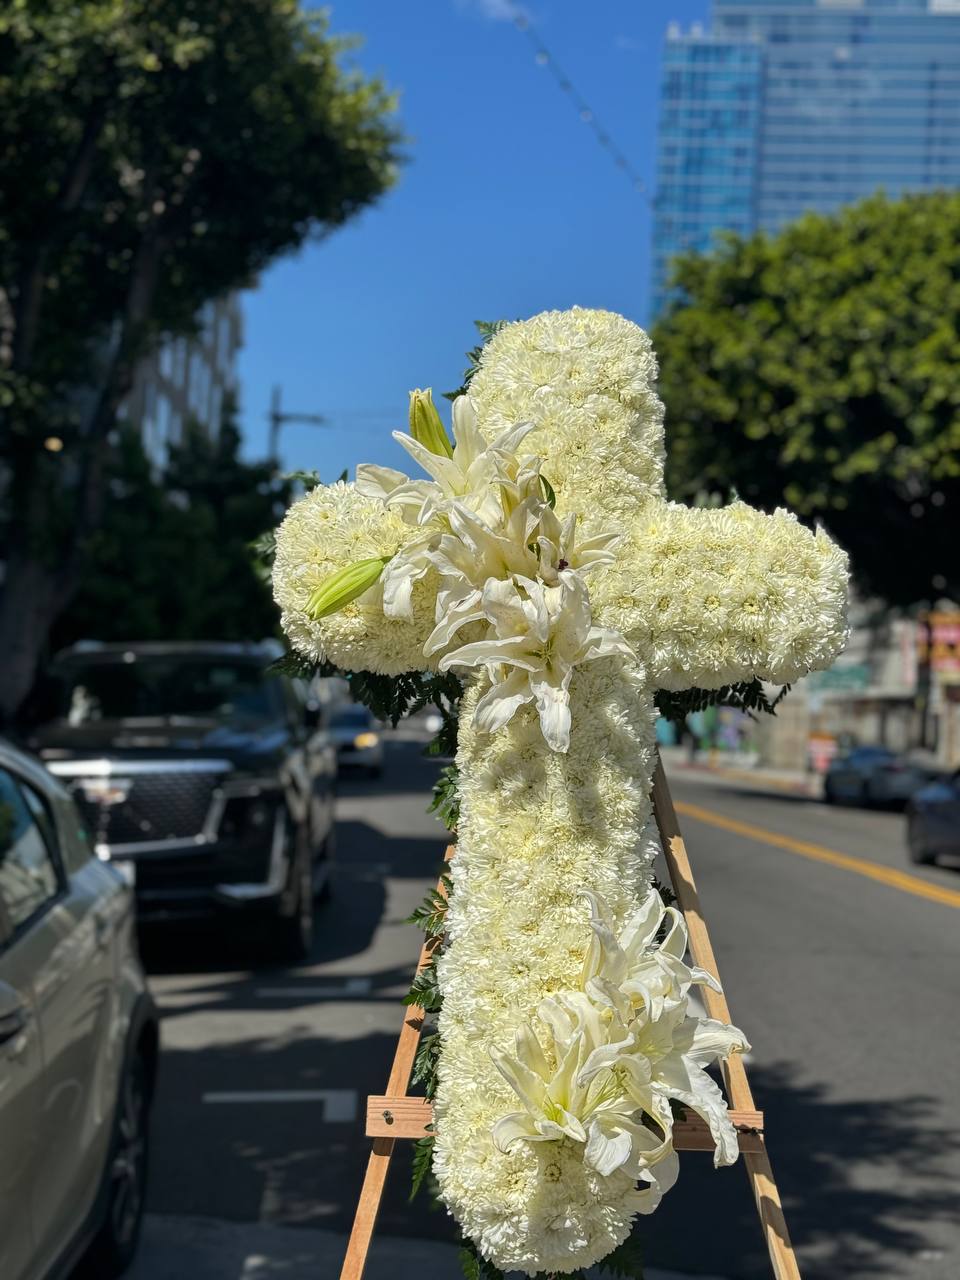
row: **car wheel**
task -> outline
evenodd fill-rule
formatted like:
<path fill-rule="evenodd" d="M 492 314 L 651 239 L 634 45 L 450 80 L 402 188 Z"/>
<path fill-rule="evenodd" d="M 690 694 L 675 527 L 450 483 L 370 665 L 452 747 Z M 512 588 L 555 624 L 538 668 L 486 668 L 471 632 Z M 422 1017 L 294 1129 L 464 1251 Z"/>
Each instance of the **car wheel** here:
<path fill-rule="evenodd" d="M 383 773 L 383 765 L 372 765 L 367 768 L 367 777 L 372 780 L 379 779 Z"/>
<path fill-rule="evenodd" d="M 106 1217 L 87 1253 L 82 1270 L 97 1280 L 110 1280 L 121 1275 L 130 1265 L 137 1249 L 144 1208 L 147 1171 L 149 1101 L 147 1069 L 142 1054 L 138 1053 L 132 1060 L 122 1082 L 116 1128 L 106 1175 L 109 1186 Z"/>
<path fill-rule="evenodd" d="M 828 784 L 824 783 L 823 792 L 823 802 L 828 805 L 833 805 L 837 803 L 837 799 L 834 793 Z"/>
<path fill-rule="evenodd" d="M 922 825 L 915 815 L 911 815 L 908 821 L 907 839 L 908 847 L 908 853 L 911 863 L 918 865 L 933 865 L 936 861 L 936 854 L 928 848 L 924 839 Z"/>
<path fill-rule="evenodd" d="M 312 868 L 309 858 L 301 855 L 298 859 L 296 904 L 290 916 L 277 915 L 268 924 L 268 946 L 272 956 L 282 963 L 294 964 L 304 961 L 311 953 L 314 939 L 314 894 Z"/>
<path fill-rule="evenodd" d="M 869 781 L 864 781 L 861 786 L 859 798 L 862 807 L 869 808 L 873 807 L 874 801 L 870 787 Z"/>

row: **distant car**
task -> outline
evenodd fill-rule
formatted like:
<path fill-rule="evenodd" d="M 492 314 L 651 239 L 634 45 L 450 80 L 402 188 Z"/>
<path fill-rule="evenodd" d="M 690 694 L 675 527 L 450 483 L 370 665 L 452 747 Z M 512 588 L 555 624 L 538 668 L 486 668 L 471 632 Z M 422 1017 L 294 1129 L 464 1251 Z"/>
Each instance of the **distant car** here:
<path fill-rule="evenodd" d="M 907 840 L 910 860 L 917 864 L 933 864 L 943 855 L 960 858 L 960 770 L 951 775 L 931 780 L 912 796 L 907 808 Z"/>
<path fill-rule="evenodd" d="M 853 748 L 844 754 L 833 759 L 824 778 L 823 797 L 826 803 L 849 802 L 868 806 L 879 805 L 904 806 L 916 790 L 922 786 L 929 776 L 929 772 L 884 747 L 878 746 L 862 746 Z"/>
<path fill-rule="evenodd" d="M 32 760 L 0 743 L 0 1275 L 5 1280 L 42 1280 L 64 1274 L 83 1257 L 98 1280 L 119 1276 L 131 1262 L 137 1247 L 145 1193 L 149 1109 L 158 1062 L 158 1021 L 136 950 L 132 891 L 121 876 L 96 856 L 79 814 L 66 791 Z"/>
<path fill-rule="evenodd" d="M 300 684 L 268 671 L 275 654 L 271 646 L 218 643 L 153 643 L 93 645 L 88 642 L 61 653 L 51 667 L 57 701 L 28 742 L 73 794 L 90 827 L 98 854 L 115 862 L 134 881 L 141 922 L 215 918 L 249 927 L 280 959 L 295 961 L 309 954 L 314 926 L 314 899 L 329 887 L 334 845 L 335 750 Z"/>
<path fill-rule="evenodd" d="M 329 732 L 336 747 L 339 766 L 343 769 L 359 768 L 363 770 L 371 777 L 379 777 L 383 771 L 384 753 L 380 727 L 370 711 L 366 707 L 355 704 L 337 706 L 331 711 L 328 722 Z"/>

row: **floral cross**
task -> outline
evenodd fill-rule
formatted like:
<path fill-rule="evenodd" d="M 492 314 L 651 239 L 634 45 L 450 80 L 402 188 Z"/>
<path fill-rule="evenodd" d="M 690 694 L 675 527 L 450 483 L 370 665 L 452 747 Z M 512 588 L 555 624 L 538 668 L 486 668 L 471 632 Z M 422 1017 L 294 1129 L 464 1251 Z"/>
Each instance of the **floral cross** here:
<path fill-rule="evenodd" d="M 724 508 L 691 509 L 667 500 L 663 480 L 663 408 L 655 393 L 656 362 L 646 333 L 613 313 L 575 308 L 504 326 L 486 344 L 468 393 L 454 402 L 452 442 L 425 392 L 411 397 L 412 435 L 398 437 L 430 478 L 418 480 L 382 467 L 360 466 L 355 483 L 318 487 L 291 508 L 279 533 L 274 581 L 285 629 L 296 649 L 352 671 L 457 670 L 465 679 L 458 747 L 461 814 L 445 949 L 438 968 L 443 1001 L 434 1170 L 448 1207 L 483 1255 L 505 1270 L 570 1272 L 603 1258 L 628 1235 L 636 1212 L 650 1212 L 674 1177 L 670 1098 L 700 1110 L 712 1127 L 720 1163 L 737 1154 L 723 1103 L 702 1066 L 746 1045 L 741 1032 L 690 1016 L 689 985 L 706 977 L 683 967 L 684 934 L 676 921 L 662 940 L 663 908 L 649 887 L 656 842 L 650 822 L 655 690 L 717 687 L 754 677 L 786 683 L 832 662 L 845 641 L 846 560 L 823 531 L 811 532 L 784 510 L 768 516 L 738 501 Z"/>

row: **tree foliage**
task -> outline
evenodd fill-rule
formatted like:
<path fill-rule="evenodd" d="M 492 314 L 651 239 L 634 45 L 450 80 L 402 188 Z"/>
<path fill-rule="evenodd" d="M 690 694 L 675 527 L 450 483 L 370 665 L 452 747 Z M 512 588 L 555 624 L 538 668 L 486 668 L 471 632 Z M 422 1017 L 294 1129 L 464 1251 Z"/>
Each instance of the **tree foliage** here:
<path fill-rule="evenodd" d="M 196 429 L 190 430 L 182 446 L 173 450 L 167 476 L 154 475 L 137 433 L 125 431 L 111 451 L 107 472 L 108 497 L 101 526 L 92 534 L 81 586 L 53 628 L 52 643 L 55 648 L 82 638 L 109 640 L 199 639 L 260 640 L 277 632 L 277 617 L 270 590 L 251 558 L 250 546 L 264 530 L 272 528 L 291 496 L 289 485 L 277 479 L 270 464 L 243 461 L 239 456 L 240 435 L 228 417 L 215 441 Z"/>
<path fill-rule="evenodd" d="M 960 564 L 951 527 L 960 497 L 960 385 L 955 374 L 960 356 L 960 193 L 933 193 L 891 201 L 879 195 L 830 216 L 810 214 L 775 236 L 727 237 L 711 255 L 686 255 L 675 262 L 676 301 L 657 324 L 653 335 L 661 366 L 660 390 L 667 408 L 668 481 L 674 497 L 735 488 L 745 500 L 766 508 L 785 503 L 809 520 L 821 520 L 849 551 L 862 588 L 903 605 L 960 592 Z"/>
<path fill-rule="evenodd" d="M 296 0 L 249 0 L 233 5 L 214 0 L 48 0 L 40 5 L 20 0 L 0 12 L 0 464 L 7 567 L 0 607 L 0 712 L 12 710 L 28 684 L 35 653 L 79 580 L 83 560 L 103 510 L 108 437 L 139 358 L 165 334 L 191 333 L 196 313 L 207 300 L 247 285 L 277 256 L 339 226 L 389 186 L 399 154 L 392 99 L 378 80 L 366 80 L 341 65 L 350 42 L 331 37 L 322 11 L 303 12 Z M 43 445 L 52 436 L 63 443 L 55 453 Z"/>

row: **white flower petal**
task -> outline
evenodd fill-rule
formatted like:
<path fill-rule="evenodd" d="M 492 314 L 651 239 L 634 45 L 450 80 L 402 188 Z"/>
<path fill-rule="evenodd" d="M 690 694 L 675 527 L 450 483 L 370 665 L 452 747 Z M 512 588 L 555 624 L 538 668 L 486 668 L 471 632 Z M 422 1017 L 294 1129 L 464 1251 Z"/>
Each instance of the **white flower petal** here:
<path fill-rule="evenodd" d="M 409 476 L 395 469 L 371 464 L 359 464 L 356 469 L 356 491 L 367 496 L 385 500 L 396 488 L 409 482 Z"/>
<path fill-rule="evenodd" d="M 512 718 L 520 706 L 532 700 L 532 696 L 526 676 L 522 671 L 514 671 L 504 681 L 496 681 L 482 699 L 478 702 L 475 713 L 475 723 L 480 732 L 493 733 L 504 727 Z"/>

